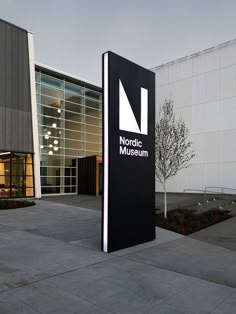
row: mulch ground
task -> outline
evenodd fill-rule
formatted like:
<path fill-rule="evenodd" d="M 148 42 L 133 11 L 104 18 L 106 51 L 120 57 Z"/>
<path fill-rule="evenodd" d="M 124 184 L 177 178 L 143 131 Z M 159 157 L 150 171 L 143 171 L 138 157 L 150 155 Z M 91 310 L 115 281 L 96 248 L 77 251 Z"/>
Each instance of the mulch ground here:
<path fill-rule="evenodd" d="M 0 200 L 0 210 L 14 209 L 19 208 L 27 207 L 35 205 L 35 202 L 31 201 L 23 200 Z"/>
<path fill-rule="evenodd" d="M 230 211 L 215 209 L 210 210 L 200 214 L 196 214 L 196 210 L 182 209 L 176 209 L 168 212 L 167 214 L 168 218 L 165 219 L 163 213 L 159 214 L 156 214 L 156 225 L 162 228 L 179 233 L 184 235 L 188 235 L 228 219 L 234 217 L 230 213 Z"/>

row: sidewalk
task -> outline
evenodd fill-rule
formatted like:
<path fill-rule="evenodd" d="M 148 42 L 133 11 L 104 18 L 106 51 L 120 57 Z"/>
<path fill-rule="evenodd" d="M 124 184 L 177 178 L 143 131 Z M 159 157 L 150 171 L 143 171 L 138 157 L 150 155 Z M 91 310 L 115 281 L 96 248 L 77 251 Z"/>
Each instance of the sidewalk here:
<path fill-rule="evenodd" d="M 86 209 L 43 201 L 38 201 L 36 206 L 23 209 L 0 211 L 0 313 L 61 313 L 65 314 L 74 313 L 195 313 L 236 313 L 236 252 L 217 243 L 206 243 L 203 234 L 201 239 L 186 237 L 161 229 L 157 229 L 157 239 L 152 242 L 116 252 L 112 254 L 105 254 L 100 251 L 100 211 Z M 224 223 L 231 223 L 231 219 L 215 226 L 219 226 Z M 234 240 L 236 235 L 232 234 Z"/>

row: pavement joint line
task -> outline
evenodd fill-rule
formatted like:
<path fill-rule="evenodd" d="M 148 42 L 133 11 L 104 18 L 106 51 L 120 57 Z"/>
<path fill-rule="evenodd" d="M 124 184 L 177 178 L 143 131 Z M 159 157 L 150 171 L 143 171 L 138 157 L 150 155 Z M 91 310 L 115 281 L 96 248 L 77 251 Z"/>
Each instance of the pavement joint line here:
<path fill-rule="evenodd" d="M 150 263 L 150 264 L 146 262 L 137 261 L 137 260 L 130 258 L 125 257 L 127 256 L 122 256 L 128 260 L 137 262 L 138 263 L 142 264 L 156 268 L 157 268 L 168 271 L 173 272 L 177 274 L 185 275 L 185 276 L 193 278 L 207 282 L 212 283 L 223 286 L 224 287 L 232 289 L 236 289 L 236 287 L 231 286 L 229 285 L 225 285 L 219 282 L 211 280 L 209 280 L 196 276 L 184 273 L 184 272 L 177 271 L 162 267 L 163 266 L 158 266 Z"/>
<path fill-rule="evenodd" d="M 76 297 L 80 300 L 86 301 L 87 302 L 91 304 L 91 305 L 98 306 L 96 303 L 93 303 L 88 299 L 84 297 L 79 296 L 73 293 L 73 291 L 68 291 L 56 286 L 52 284 L 47 282 L 47 284 L 54 288 L 63 292 L 64 293 L 69 294 L 67 295 L 72 295 Z M 9 291 L 7 291 L 7 293 L 16 298 L 21 302 L 32 309 L 33 310 L 38 313 L 42 314 L 44 313 L 37 310 L 33 307 L 24 301 L 22 300 L 17 296 L 11 293 L 12 289 Z M 21 288 L 21 286 L 17 287 L 15 288 Z M 43 279 L 46 280 L 50 278 L 48 278 Z M 38 282 L 34 282 L 32 284 L 36 283 Z M 1 291 L 0 294 L 1 296 Z M 6 292 L 5 290 L 4 292 Z"/>
<path fill-rule="evenodd" d="M 139 249 L 136 251 L 130 252 L 120 255 L 116 255 L 115 252 L 108 253 L 115 256 L 116 257 L 120 257 L 124 256 L 138 252 L 143 251 L 147 249 L 153 248 L 160 245 L 168 243 L 173 241 L 182 239 L 182 238 L 186 236 L 184 235 L 179 234 L 183 237 L 176 239 L 169 240 L 163 243 L 155 244 L 149 247 L 144 247 L 146 248 Z M 72 243 L 82 240 L 88 240 L 91 238 L 83 238 L 85 239 L 74 240 L 67 243 L 69 243 L 77 246 L 81 246 L 83 247 L 92 249 L 96 251 L 98 249 L 90 246 L 79 243 Z M 144 242 L 143 244 L 145 244 Z M 140 245 L 142 245 L 141 243 Z M 128 249 L 127 247 L 126 249 Z"/>
<path fill-rule="evenodd" d="M 189 235 L 184 235 L 180 234 L 178 235 L 182 235 L 182 237 L 168 241 L 159 244 L 153 245 L 155 246 L 148 247 L 135 251 L 123 254 L 122 256 L 125 256 L 133 254 L 138 252 L 143 251 L 154 248 L 154 247 L 159 246 L 165 245 L 171 242 L 172 244 L 172 242 L 180 240 L 184 238 L 190 238 L 192 240 L 198 241 L 218 248 L 228 250 L 232 252 L 236 252 L 235 251 L 228 248 L 223 247 L 212 243 L 207 242 L 197 239 L 193 238 Z M 115 253 L 109 253 L 116 256 L 118 256 L 119 255 L 115 255 Z M 164 229 L 167 230 L 169 229 Z M 202 230 L 204 230 L 203 228 Z"/>
<path fill-rule="evenodd" d="M 235 289 L 236 288 L 229 285 L 225 285 L 216 281 L 203 279 L 203 278 L 190 275 L 183 272 L 180 272 L 152 264 L 147 263 L 138 261 L 127 256 L 139 252 L 154 248 L 158 246 L 164 245 L 167 243 L 180 240 L 183 238 L 177 238 L 179 239 L 174 239 L 170 241 L 152 246 L 147 248 L 142 249 L 138 250 L 140 251 L 130 252 L 121 256 L 116 255 L 112 253 L 107 254 L 115 258 L 120 259 L 124 258 L 138 263 L 157 268 L 177 273 L 190 277 L 194 278 L 208 282 L 210 282 L 221 285 L 225 287 L 227 287 Z M 25 286 L 48 279 L 54 277 L 68 273 L 84 268 L 94 265 L 102 263 L 107 261 L 111 259 L 107 260 L 88 265 L 80 267 L 64 272 L 53 275 L 46 278 L 37 280 L 30 283 L 25 284 L 21 286 L 15 287 L 9 289 L 3 290 L 0 293 L 12 290 L 21 287 Z M 56 247 L 59 243 L 64 243 L 71 244 L 74 246 L 81 246 L 90 249 L 94 251 L 98 251 L 94 248 L 86 247 L 80 244 L 74 244 L 70 242 L 66 242 L 59 240 L 53 238 L 55 241 L 60 242 L 55 244 Z M 222 247 L 199 240 L 191 238 L 193 240 L 209 244 L 209 245 L 221 248 Z M 45 238 L 51 238 L 41 235 L 36 235 Z M 18 230 L 23 231 L 29 233 L 31 232 L 19 229 L 15 229 Z M 225 248 L 222 249 L 224 249 L 228 250 L 232 252 L 232 250 Z"/>
<path fill-rule="evenodd" d="M 24 301 L 15 295 L 11 294 L 9 290 L 9 293 L 7 290 L 7 293 L 11 296 L 12 296 L 22 303 L 23 304 L 27 306 L 27 307 L 31 309 L 37 313 L 42 314 L 42 312 L 40 312 L 34 308 L 29 304 Z M 0 296 L 1 294 L 3 292 L 0 292 Z M 4 292 L 6 292 L 5 290 Z"/>
<path fill-rule="evenodd" d="M 235 252 L 236 254 L 236 251 L 232 249 L 219 245 L 217 245 L 217 244 L 205 241 L 201 240 L 203 239 L 198 239 L 194 238 L 189 235 L 188 237 L 194 240 L 204 243 L 214 246 L 220 248 L 224 248 L 222 249 L 228 250 L 232 252 Z"/>
<path fill-rule="evenodd" d="M 101 211 L 100 209 L 96 209 L 81 207 L 73 205 L 69 205 L 61 203 L 57 203 L 45 200 L 39 200 L 41 201 L 56 205 L 69 207 L 78 208 L 83 210 L 87 210 L 85 211 L 89 210 L 93 212 L 101 212 Z"/>
<path fill-rule="evenodd" d="M 3 227 L 15 229 L 14 232 L 15 230 L 22 231 L 26 231 L 23 229 L 21 229 L 13 226 L 5 225 L 1 223 L 0 226 L 4 226 Z M 6 230 L 5 232 L 7 232 Z M 8 232 L 10 232 L 9 230 Z"/>
<path fill-rule="evenodd" d="M 69 273 L 85 268 L 93 266 L 100 264 L 101 264 L 108 261 L 114 259 L 112 258 L 106 260 L 98 262 L 83 266 L 69 270 L 65 271 L 61 273 L 55 274 L 41 279 L 35 280 L 34 280 L 31 282 L 26 283 L 18 286 L 6 289 L 0 291 L 0 296 L 1 294 L 1 293 L 8 292 L 10 293 L 10 291 L 23 287 L 46 280 L 59 276 Z M 119 259 L 119 258 L 120 257 L 116 258 Z"/>
<path fill-rule="evenodd" d="M 36 233 L 30 232 L 29 230 L 19 229 L 17 228 L 13 228 L 16 230 L 9 231 L 7 232 L 20 231 L 31 234 L 32 235 L 42 238 L 46 238 L 51 239 L 57 242 L 59 242 L 54 244 L 50 247 L 52 247 L 59 246 L 57 245 L 64 243 L 62 244 L 67 244 L 72 245 L 74 244 L 67 241 L 64 241 L 57 239 L 56 238 L 43 235 Z M 87 248 L 92 250 L 91 248 L 85 247 Z M 78 244 L 77 246 L 79 246 Z"/>
<path fill-rule="evenodd" d="M 219 303 L 214 309 L 214 310 L 218 309 L 221 305 L 225 303 L 228 298 L 229 300 L 229 297 L 227 297 Z M 234 293 L 234 292 L 233 290 L 230 294 L 230 298 Z M 212 314 L 214 313 L 213 311 Z"/>
<path fill-rule="evenodd" d="M 179 240 L 186 236 L 183 235 L 183 237 L 176 239 L 172 239 L 174 240 L 167 241 L 163 243 L 157 244 L 153 246 L 144 248 L 139 250 L 123 254 L 122 256 L 121 254 L 121 257 L 137 253 L 141 251 L 143 251 L 154 248 L 154 247 L 164 245 L 170 242 L 178 241 Z M 115 255 L 115 253 L 109 253 L 116 256 L 120 256 L 119 255 Z"/>

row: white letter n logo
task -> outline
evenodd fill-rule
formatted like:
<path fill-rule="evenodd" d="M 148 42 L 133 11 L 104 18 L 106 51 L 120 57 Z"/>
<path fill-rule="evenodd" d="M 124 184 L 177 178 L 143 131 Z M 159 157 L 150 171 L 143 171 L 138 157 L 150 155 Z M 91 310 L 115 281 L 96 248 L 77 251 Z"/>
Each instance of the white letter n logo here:
<path fill-rule="evenodd" d="M 120 79 L 119 82 L 119 129 L 122 130 L 135 133 L 147 135 L 148 133 L 148 90 L 144 88 L 141 87 L 141 125 L 139 129 L 139 127 L 128 99 L 122 83 Z"/>

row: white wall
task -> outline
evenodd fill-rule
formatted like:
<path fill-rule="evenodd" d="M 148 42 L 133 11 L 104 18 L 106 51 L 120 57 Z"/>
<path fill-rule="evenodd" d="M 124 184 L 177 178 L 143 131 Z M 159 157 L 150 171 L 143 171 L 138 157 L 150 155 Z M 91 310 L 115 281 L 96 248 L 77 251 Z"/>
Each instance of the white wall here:
<path fill-rule="evenodd" d="M 190 167 L 182 171 L 168 183 L 168 191 L 173 192 L 183 192 L 184 189 L 203 189 L 207 186 L 221 186 L 231 188 L 236 188 L 236 42 L 234 41 L 227 45 L 222 45 L 215 48 L 187 58 L 155 68 L 156 78 L 156 100 L 157 112 L 166 97 L 171 98 L 174 102 L 176 114 L 182 117 L 190 130 L 190 137 L 197 155 L 192 161 Z M 161 185 L 157 184 L 157 190 L 162 191 Z"/>

